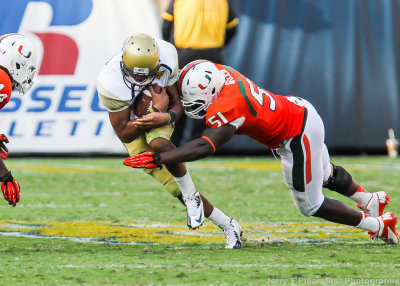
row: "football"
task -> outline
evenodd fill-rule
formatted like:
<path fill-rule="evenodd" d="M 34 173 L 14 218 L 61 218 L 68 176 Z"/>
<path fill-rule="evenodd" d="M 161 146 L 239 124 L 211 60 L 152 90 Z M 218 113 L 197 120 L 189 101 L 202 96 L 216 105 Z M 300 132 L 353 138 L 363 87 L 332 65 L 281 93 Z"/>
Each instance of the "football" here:
<path fill-rule="evenodd" d="M 152 105 L 152 100 L 150 91 L 149 91 L 147 87 L 142 93 L 138 94 L 133 103 L 132 108 L 133 112 L 136 117 L 140 118 L 149 113 L 150 109 Z M 154 91 L 154 92 L 159 93 L 161 92 L 163 88 L 156 84 L 153 84 L 152 87 Z"/>

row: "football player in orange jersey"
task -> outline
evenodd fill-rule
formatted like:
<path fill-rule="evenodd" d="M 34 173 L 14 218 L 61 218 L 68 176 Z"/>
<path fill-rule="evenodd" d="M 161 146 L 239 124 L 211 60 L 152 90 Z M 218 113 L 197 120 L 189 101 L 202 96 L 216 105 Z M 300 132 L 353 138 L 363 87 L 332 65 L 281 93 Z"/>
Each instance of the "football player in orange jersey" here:
<path fill-rule="evenodd" d="M 314 107 L 307 101 L 298 97 L 276 95 L 259 87 L 235 70 L 229 67 L 202 60 L 191 62 L 181 70 L 178 82 L 178 89 L 182 95 L 181 99 L 187 115 L 198 119 L 206 117 L 207 128 L 201 138 L 192 141 L 174 150 L 163 153 L 145 152 L 125 159 L 124 164 L 137 168 L 154 168 L 166 163 L 195 161 L 212 154 L 235 134 L 246 135 L 272 149 L 280 156 L 284 180 L 290 190 L 296 206 L 303 215 L 319 217 L 332 222 L 348 225 L 367 230 L 372 239 L 379 238 L 390 244 L 398 244 L 396 228 L 397 218 L 392 212 L 382 213 L 390 197 L 384 192 L 370 193 L 360 186 L 344 168 L 330 163 L 329 154 L 324 141 L 324 124 Z M 361 211 L 356 211 L 340 201 L 324 197 L 322 190 L 323 186 L 350 198 L 356 202 Z"/>
<path fill-rule="evenodd" d="M 18 34 L 6 34 L 0 37 L 0 110 L 9 102 L 12 90 L 18 90 L 21 95 L 25 94 L 33 85 L 33 80 L 37 71 L 36 66 L 36 52 L 33 43 L 25 36 Z M 15 207 L 20 197 L 20 185 L 13 177 L 10 171 L 8 170 L 3 161 L 8 158 L 8 150 L 5 144 L 9 142 L 7 137 L 2 133 L 0 136 L 0 178 L 1 188 L 4 197 L 9 203 Z"/>

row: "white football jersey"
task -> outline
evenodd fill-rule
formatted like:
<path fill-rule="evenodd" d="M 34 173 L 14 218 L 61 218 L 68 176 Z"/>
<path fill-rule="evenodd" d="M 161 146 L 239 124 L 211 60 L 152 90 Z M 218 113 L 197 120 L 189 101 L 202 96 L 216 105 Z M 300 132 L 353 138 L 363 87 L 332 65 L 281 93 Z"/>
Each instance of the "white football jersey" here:
<path fill-rule="evenodd" d="M 122 52 L 120 52 L 114 56 L 102 67 L 97 82 L 97 86 L 100 102 L 111 112 L 116 112 L 121 111 L 127 108 L 132 104 L 134 99 L 140 92 L 144 91 L 145 86 L 133 85 L 132 88 L 128 87 L 123 78 L 122 72 L 120 67 L 120 63 L 122 59 Z M 157 84 L 162 87 L 170 86 L 176 82 L 178 78 L 178 60 L 176 48 L 170 43 L 160 39 L 155 39 L 159 46 L 160 56 L 160 67 L 155 79 L 151 82 Z"/>

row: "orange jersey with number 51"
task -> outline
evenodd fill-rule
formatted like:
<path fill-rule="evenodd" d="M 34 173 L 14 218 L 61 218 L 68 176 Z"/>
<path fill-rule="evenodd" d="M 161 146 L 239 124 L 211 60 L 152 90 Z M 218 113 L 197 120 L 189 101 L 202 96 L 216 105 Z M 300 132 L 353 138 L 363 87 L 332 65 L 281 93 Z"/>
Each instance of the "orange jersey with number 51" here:
<path fill-rule="evenodd" d="M 0 67 L 0 110 L 9 102 L 12 90 L 12 84 L 10 78 L 6 72 L 2 69 Z"/>
<path fill-rule="evenodd" d="M 214 64 L 225 76 L 225 83 L 223 88 L 215 100 L 209 107 L 206 114 L 206 122 L 209 128 L 216 128 L 231 123 L 238 127 L 236 134 L 242 135 L 246 135 L 260 143 L 264 144 L 267 148 L 274 149 L 278 147 L 283 140 L 293 137 L 301 133 L 304 118 L 305 108 L 294 103 L 284 96 L 274 94 L 258 87 L 250 80 L 232 68 L 222 65 Z"/>

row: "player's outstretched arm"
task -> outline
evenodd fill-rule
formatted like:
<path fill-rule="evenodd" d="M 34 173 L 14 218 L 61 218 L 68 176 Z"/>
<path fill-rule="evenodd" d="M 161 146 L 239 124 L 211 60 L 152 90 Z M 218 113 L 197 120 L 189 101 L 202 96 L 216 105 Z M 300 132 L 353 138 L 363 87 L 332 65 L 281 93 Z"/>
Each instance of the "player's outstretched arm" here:
<path fill-rule="evenodd" d="M 0 177 L 3 177 L 8 171 L 8 170 L 4 163 L 2 159 L 0 159 Z"/>
<path fill-rule="evenodd" d="M 8 139 L 4 134 L 0 134 L 0 158 L 4 160 L 6 160 L 8 157 L 8 149 L 5 144 L 10 142 L 9 141 Z M 1 175 L 1 170 L 0 173 Z"/>
<path fill-rule="evenodd" d="M 14 179 L 11 173 L 6 167 L 3 161 L 0 158 L 0 186 L 4 197 L 9 203 L 9 204 L 14 206 L 15 207 L 20 198 L 20 186 L 18 182 Z"/>
<path fill-rule="evenodd" d="M 5 144 L 8 143 L 9 143 L 8 138 L 3 134 L 1 134 L 0 137 L 0 177 L 3 177 L 8 171 L 8 170 L 3 161 L 4 159 L 5 161 L 8 157 L 8 149 Z"/>
<path fill-rule="evenodd" d="M 203 133 L 202 137 L 191 141 L 184 145 L 176 149 L 166 152 L 160 153 L 160 164 L 170 163 L 185 162 L 195 161 L 206 157 L 212 154 L 219 148 L 229 141 L 236 132 L 236 127 L 228 124 L 217 128 L 207 128 Z"/>
<path fill-rule="evenodd" d="M 216 150 L 230 140 L 236 131 L 236 127 L 228 124 L 227 125 L 212 129 L 209 128 L 205 130 L 202 137 L 191 141 L 184 145 L 176 149 L 166 152 L 161 153 L 145 152 L 129 157 L 124 160 L 124 164 L 136 168 L 146 168 L 151 169 L 160 166 L 161 164 L 172 163 L 195 161 L 213 154 Z"/>

